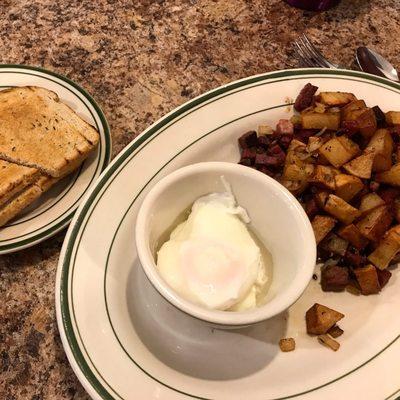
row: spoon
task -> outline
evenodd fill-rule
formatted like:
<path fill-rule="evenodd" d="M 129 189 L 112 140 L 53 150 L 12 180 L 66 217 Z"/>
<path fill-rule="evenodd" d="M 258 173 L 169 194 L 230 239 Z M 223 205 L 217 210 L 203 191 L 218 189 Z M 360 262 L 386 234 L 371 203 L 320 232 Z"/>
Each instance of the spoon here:
<path fill-rule="evenodd" d="M 384 57 L 372 50 L 366 47 L 358 47 L 356 51 L 356 59 L 359 66 L 362 71 L 376 75 L 382 76 L 389 79 L 394 81 L 399 82 L 399 77 L 397 72 L 393 65 L 387 61 Z"/>

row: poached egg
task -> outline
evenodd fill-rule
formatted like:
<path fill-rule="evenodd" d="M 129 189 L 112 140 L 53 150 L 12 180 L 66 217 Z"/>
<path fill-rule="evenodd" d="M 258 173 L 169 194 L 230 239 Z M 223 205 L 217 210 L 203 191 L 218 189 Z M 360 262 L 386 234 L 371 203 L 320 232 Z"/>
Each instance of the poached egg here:
<path fill-rule="evenodd" d="M 255 307 L 259 304 L 260 295 L 264 294 L 268 280 L 267 270 L 263 259 L 261 250 L 251 235 L 246 225 L 250 220 L 246 210 L 237 204 L 228 184 L 223 181 L 227 190 L 223 192 L 210 194 L 197 199 L 192 206 L 189 217 L 172 231 L 169 240 L 162 245 L 157 255 L 157 267 L 162 277 L 181 297 L 205 308 L 219 310 L 241 311 Z"/>

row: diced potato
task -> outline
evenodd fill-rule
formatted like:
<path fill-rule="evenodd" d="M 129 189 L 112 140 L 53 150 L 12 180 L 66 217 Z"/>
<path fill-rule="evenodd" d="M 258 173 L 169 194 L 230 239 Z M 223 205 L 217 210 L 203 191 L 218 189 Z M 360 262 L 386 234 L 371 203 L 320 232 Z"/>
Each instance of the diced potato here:
<path fill-rule="evenodd" d="M 361 289 L 361 293 L 364 295 L 375 294 L 380 292 L 380 286 L 376 269 L 373 265 L 369 265 L 361 268 L 355 268 L 353 271 L 356 277 L 358 283 Z"/>
<path fill-rule="evenodd" d="M 359 211 L 364 215 L 368 214 L 371 211 L 380 206 L 385 205 L 385 201 L 377 194 L 373 192 L 365 195 L 361 198 L 360 206 L 359 207 Z"/>
<path fill-rule="evenodd" d="M 378 182 L 385 183 L 394 186 L 400 186 L 400 163 L 396 163 L 398 164 L 393 165 L 390 170 L 376 174 L 375 179 Z"/>
<path fill-rule="evenodd" d="M 380 269 L 384 269 L 388 267 L 391 261 L 400 249 L 400 241 L 392 236 L 388 235 L 383 238 L 380 242 L 377 248 L 368 256 L 368 260 L 378 268 Z"/>
<path fill-rule="evenodd" d="M 396 225 L 389 229 L 390 230 L 386 233 L 394 238 L 400 242 L 400 224 L 398 225 Z"/>
<path fill-rule="evenodd" d="M 378 247 L 368 256 L 368 260 L 378 268 L 382 270 L 388 267 L 390 263 L 395 256 L 400 250 L 400 225 L 397 225 L 389 230 L 382 239 L 379 243 Z"/>
<path fill-rule="evenodd" d="M 318 336 L 318 342 L 323 345 L 330 348 L 334 351 L 337 351 L 340 347 L 340 343 L 328 335 L 327 334 L 323 334 Z"/>
<path fill-rule="evenodd" d="M 381 206 L 373 210 L 357 223 L 356 225 L 362 235 L 370 240 L 375 242 L 381 239 L 383 235 L 389 227 L 392 220 L 392 216 L 388 209 L 387 205 Z"/>
<path fill-rule="evenodd" d="M 396 220 L 396 221 L 400 223 L 400 198 L 398 198 L 394 200 L 393 205 L 393 213 Z"/>
<path fill-rule="evenodd" d="M 334 167 L 338 168 L 350 160 L 357 155 L 360 151 L 358 145 L 353 142 L 345 136 L 341 136 L 339 137 L 335 137 L 331 139 L 319 148 L 319 153 L 323 155 Z"/>
<path fill-rule="evenodd" d="M 399 125 L 400 123 L 400 112 L 398 111 L 390 111 L 385 114 L 386 118 L 386 121 L 388 125 Z"/>
<path fill-rule="evenodd" d="M 342 335 L 344 332 L 338 325 L 334 325 L 334 326 L 327 331 L 327 332 L 331 337 L 336 338 Z"/>
<path fill-rule="evenodd" d="M 258 138 L 260 136 L 270 135 L 273 134 L 273 128 L 267 125 L 259 125 L 257 130 L 257 134 Z"/>
<path fill-rule="evenodd" d="M 369 138 L 373 136 L 373 135 L 377 129 L 377 123 L 375 114 L 373 110 L 369 108 L 368 108 L 363 112 L 355 119 L 359 127 L 360 131 L 360 132 L 365 138 Z"/>
<path fill-rule="evenodd" d="M 363 236 L 361 234 L 359 230 L 354 224 L 350 224 L 341 228 L 337 231 L 338 235 L 348 241 L 355 247 L 358 249 L 363 249 L 368 243 L 368 239 L 367 239 Z"/>
<path fill-rule="evenodd" d="M 340 197 L 347 202 L 348 202 L 358 193 L 362 190 L 364 186 L 361 180 L 357 177 L 345 174 L 336 174 L 334 178 L 335 182 L 335 188 L 331 190 L 336 190 L 336 195 Z"/>
<path fill-rule="evenodd" d="M 358 210 L 336 195 L 330 194 L 324 208 L 325 211 L 333 216 L 340 221 L 346 224 L 351 224 L 356 218 L 360 216 L 360 212 Z"/>
<path fill-rule="evenodd" d="M 294 351 L 295 349 L 295 342 L 294 338 L 284 338 L 279 340 L 279 345 L 282 352 L 287 352 Z"/>
<path fill-rule="evenodd" d="M 320 101 L 324 104 L 331 106 L 341 106 L 349 103 L 357 99 L 356 98 L 353 93 L 339 92 L 322 92 L 318 95 L 320 96 Z"/>
<path fill-rule="evenodd" d="M 284 169 L 284 177 L 285 175 L 285 169 L 286 169 L 290 166 L 294 165 L 303 168 L 307 163 L 307 161 L 301 157 L 299 156 L 307 152 L 306 151 L 306 145 L 303 143 L 295 139 L 293 139 L 290 144 L 286 155 Z M 286 178 L 289 179 L 291 178 Z"/>
<path fill-rule="evenodd" d="M 307 181 L 311 171 L 310 168 L 313 170 L 314 166 L 311 164 L 304 163 L 303 165 L 290 164 L 284 167 L 284 171 L 282 177 L 284 180 L 299 181 Z"/>
<path fill-rule="evenodd" d="M 314 197 L 319 208 L 320 207 L 322 209 L 324 208 L 328 198 L 329 194 L 329 192 L 323 191 L 319 191 L 321 192 L 317 192 Z"/>
<path fill-rule="evenodd" d="M 312 111 L 308 111 L 301 114 L 302 124 L 303 129 L 321 129 L 326 128 L 330 130 L 338 130 L 340 126 L 340 112 L 331 113 L 333 112 L 320 113 Z"/>
<path fill-rule="evenodd" d="M 367 108 L 366 103 L 362 100 L 356 100 L 351 102 L 342 108 L 341 111 L 343 120 L 352 120 L 352 112 L 356 110 L 366 109 Z"/>
<path fill-rule="evenodd" d="M 318 137 L 313 136 L 309 137 L 307 146 L 306 147 L 307 152 L 312 153 L 313 153 L 319 149 L 324 143 L 324 142 L 323 138 L 319 137 Z"/>
<path fill-rule="evenodd" d="M 307 188 L 308 184 L 307 180 L 301 181 L 300 181 L 280 180 L 280 183 L 287 189 L 292 193 L 295 195 L 299 195 L 300 194 Z"/>
<path fill-rule="evenodd" d="M 390 169 L 392 165 L 393 140 L 390 133 L 387 129 L 378 129 L 372 137 L 366 149 L 374 152 L 375 156 L 373 164 L 373 171 L 385 171 Z"/>
<path fill-rule="evenodd" d="M 323 154 L 319 153 L 318 152 L 317 164 L 320 165 L 331 165 L 331 164 L 328 160 Z"/>
<path fill-rule="evenodd" d="M 321 287 L 323 291 L 341 291 L 345 289 L 349 283 L 349 272 L 348 268 L 337 265 L 326 265 L 321 268 L 321 277 L 320 281 Z M 321 242 L 320 247 L 324 245 L 325 241 Z"/>
<path fill-rule="evenodd" d="M 335 190 L 336 186 L 335 185 L 335 175 L 340 174 L 340 171 L 333 167 L 329 166 L 315 165 L 314 173 L 309 180 L 310 183 L 316 184 L 327 188 L 331 190 Z"/>
<path fill-rule="evenodd" d="M 374 160 L 374 152 L 366 152 L 358 157 L 343 165 L 343 168 L 349 173 L 360 178 L 368 179 L 371 178 L 372 167 Z"/>
<path fill-rule="evenodd" d="M 338 136 L 336 137 L 337 139 L 348 152 L 352 154 L 352 156 L 355 156 L 359 154 L 360 153 L 360 149 L 357 143 L 356 143 L 343 134 L 342 136 Z"/>
<path fill-rule="evenodd" d="M 373 135 L 377 128 L 377 123 L 374 111 L 371 108 L 365 107 L 365 102 L 356 100 L 356 102 L 352 102 L 345 106 L 342 110 L 342 117 L 343 121 L 355 121 L 358 128 L 360 132 L 365 138 L 369 138 Z"/>
<path fill-rule="evenodd" d="M 340 320 L 344 317 L 344 314 L 317 303 L 315 303 L 306 313 L 306 319 L 307 333 L 320 335 L 325 333 Z"/>
<path fill-rule="evenodd" d="M 316 243 L 319 244 L 324 237 L 332 230 L 335 225 L 337 221 L 335 219 L 328 216 L 316 215 L 312 222 L 312 226 L 316 240 Z"/>
<path fill-rule="evenodd" d="M 302 142 L 296 139 L 293 139 L 290 143 L 287 152 L 285 162 L 290 163 L 294 163 L 299 162 L 297 152 L 298 154 L 298 150 L 302 150 L 306 148 L 306 145 Z"/>
<path fill-rule="evenodd" d="M 381 290 L 386 286 L 390 279 L 392 275 L 392 273 L 387 269 L 382 270 L 378 269 L 377 270 L 378 278 L 381 289 Z"/>
<path fill-rule="evenodd" d="M 328 251 L 329 252 L 343 256 L 345 253 L 347 249 L 348 245 L 348 241 L 340 237 L 333 233 L 331 233 L 328 237 L 324 239 L 324 241 L 320 244 L 322 248 Z"/>
<path fill-rule="evenodd" d="M 290 143 L 285 160 L 285 163 L 282 176 L 281 183 L 290 190 L 293 194 L 299 194 L 307 188 L 309 178 L 313 172 L 314 166 L 299 156 L 306 151 L 306 144 L 294 139 Z"/>
<path fill-rule="evenodd" d="M 326 110 L 327 106 L 325 104 L 316 102 L 314 107 L 313 110 L 314 112 L 323 114 L 324 112 L 325 114 Z"/>

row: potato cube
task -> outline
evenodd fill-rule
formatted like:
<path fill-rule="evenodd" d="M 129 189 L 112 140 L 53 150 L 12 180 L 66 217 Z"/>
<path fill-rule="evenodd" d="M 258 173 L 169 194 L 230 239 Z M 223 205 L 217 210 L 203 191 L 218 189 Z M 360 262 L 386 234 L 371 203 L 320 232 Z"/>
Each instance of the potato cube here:
<path fill-rule="evenodd" d="M 371 174 L 374 160 L 374 152 L 365 152 L 360 156 L 343 165 L 343 168 L 349 173 L 360 178 L 368 179 L 371 178 Z"/>
<path fill-rule="evenodd" d="M 344 136 L 336 137 L 331 139 L 319 148 L 319 153 L 323 155 L 334 167 L 338 168 L 350 160 L 354 157 L 359 153 L 359 149 L 358 145 L 353 142 L 349 139 Z"/>
<path fill-rule="evenodd" d="M 340 347 L 340 343 L 333 339 L 333 338 L 326 334 L 324 334 L 318 336 L 318 342 L 323 345 L 332 349 L 333 351 L 337 351 Z"/>
<path fill-rule="evenodd" d="M 385 201 L 377 194 L 373 192 L 365 195 L 361 198 L 360 206 L 359 207 L 359 211 L 364 215 L 368 214 L 371 211 L 380 206 L 385 205 Z"/>
<path fill-rule="evenodd" d="M 295 349 L 295 342 L 294 338 L 284 338 L 279 340 L 279 345 L 282 352 L 287 352 L 294 351 Z"/>
<path fill-rule="evenodd" d="M 361 268 L 355 268 L 353 271 L 356 277 L 358 283 L 361 289 L 361 292 L 363 295 L 376 294 L 381 290 L 376 269 L 373 265 L 369 265 Z"/>
<path fill-rule="evenodd" d="M 324 237 L 332 230 L 335 225 L 337 221 L 333 218 L 326 216 L 316 215 L 312 222 L 312 228 L 313 228 L 316 240 L 316 243 L 319 244 Z"/>
<path fill-rule="evenodd" d="M 321 287 L 323 291 L 340 291 L 344 290 L 349 283 L 349 272 L 348 268 L 335 265 L 328 265 L 323 267 L 321 271 Z"/>
<path fill-rule="evenodd" d="M 292 140 L 289 146 L 285 160 L 281 183 L 290 190 L 293 194 L 299 194 L 307 188 L 309 178 L 313 172 L 314 166 L 299 156 L 304 153 L 305 153 L 306 145 L 298 140 Z"/>
<path fill-rule="evenodd" d="M 308 184 L 307 180 L 303 181 L 293 181 L 281 179 L 280 182 L 285 188 L 295 195 L 299 195 L 300 194 L 307 188 Z"/>
<path fill-rule="evenodd" d="M 329 329 L 327 333 L 331 336 L 331 337 L 336 338 L 342 335 L 344 332 L 338 325 L 334 325 L 333 327 Z"/>
<path fill-rule="evenodd" d="M 366 109 L 367 108 L 366 103 L 362 100 L 356 100 L 349 103 L 341 109 L 342 117 L 342 119 L 348 121 L 348 120 L 352 120 L 352 112 L 356 110 Z"/>
<path fill-rule="evenodd" d="M 379 243 L 378 247 L 368 256 L 368 260 L 378 268 L 382 270 L 383 269 L 387 268 L 394 257 L 400 250 L 400 225 L 397 226 L 389 230 Z"/>
<path fill-rule="evenodd" d="M 362 249 L 367 246 L 369 240 L 362 236 L 359 230 L 354 224 L 350 224 L 338 230 L 338 235 L 343 238 L 349 242 L 355 247 L 358 249 Z"/>
<path fill-rule="evenodd" d="M 390 111 L 385 114 L 386 118 L 386 121 L 388 125 L 399 125 L 400 123 L 400 112 L 396 111 Z"/>
<path fill-rule="evenodd" d="M 258 137 L 262 136 L 269 135 L 273 134 L 273 128 L 267 125 L 259 125 L 257 131 L 257 135 Z"/>
<path fill-rule="evenodd" d="M 309 180 L 309 182 L 317 185 L 325 187 L 331 190 L 335 190 L 336 186 L 335 185 L 335 175 L 340 174 L 340 171 L 333 167 L 329 166 L 315 165 L 314 173 Z"/>
<path fill-rule="evenodd" d="M 355 121 L 358 128 L 360 132 L 365 138 L 369 138 L 373 135 L 377 128 L 377 123 L 375 114 L 373 110 L 365 106 L 365 102 L 358 100 L 356 100 L 343 107 L 342 112 L 342 121 Z"/>
<path fill-rule="evenodd" d="M 368 108 L 358 116 L 355 120 L 363 137 L 368 138 L 372 137 L 375 132 L 377 129 L 377 124 L 376 117 L 374 111 L 370 108 Z"/>
<path fill-rule="evenodd" d="M 324 240 L 320 245 L 321 245 L 321 247 L 329 252 L 343 256 L 345 253 L 347 249 L 348 245 L 348 241 L 340 237 L 333 233 L 326 238 Z"/>
<path fill-rule="evenodd" d="M 356 156 L 360 153 L 360 149 L 357 143 L 356 143 L 343 134 L 342 136 L 338 136 L 336 137 L 337 139 L 348 152 L 352 154 L 352 157 Z"/>
<path fill-rule="evenodd" d="M 299 181 L 308 180 L 308 176 L 306 167 L 306 163 L 302 164 L 304 165 L 299 165 L 293 164 L 285 165 L 284 168 L 283 172 L 282 179 L 286 180 L 295 181 Z"/>
<path fill-rule="evenodd" d="M 318 154 L 317 163 L 319 165 L 326 165 L 328 166 L 332 164 L 328 161 L 328 160 L 323 154 L 319 152 Z"/>
<path fill-rule="evenodd" d="M 394 186 L 400 186 L 400 163 L 398 163 L 393 166 L 387 171 L 376 174 L 375 179 L 378 182 L 385 183 Z"/>
<path fill-rule="evenodd" d="M 325 333 L 340 320 L 344 317 L 344 314 L 317 303 L 315 303 L 306 313 L 306 319 L 307 333 L 320 335 Z"/>
<path fill-rule="evenodd" d="M 357 177 L 345 174 L 336 174 L 334 178 L 335 179 L 336 195 L 340 197 L 347 202 L 351 200 L 354 196 L 362 190 L 364 186 L 361 180 Z"/>
<path fill-rule="evenodd" d="M 393 205 L 393 213 L 396 220 L 396 221 L 400 223 L 400 198 L 398 198 L 394 200 Z"/>
<path fill-rule="evenodd" d="M 357 227 L 362 235 L 370 240 L 375 242 L 381 239 L 383 235 L 389 227 L 391 223 L 392 219 L 392 215 L 389 211 L 387 206 L 380 206 L 369 213 L 362 219 L 356 224 Z"/>
<path fill-rule="evenodd" d="M 390 169 L 392 165 L 393 140 L 391 135 L 387 129 L 378 129 L 372 137 L 366 149 L 371 151 L 375 154 L 372 170 L 380 172 L 381 171 L 385 171 Z"/>
<path fill-rule="evenodd" d="M 351 93 L 341 92 L 322 92 L 319 94 L 320 100 L 321 102 L 329 106 L 342 106 L 356 100 L 356 99 L 355 95 Z"/>
<path fill-rule="evenodd" d="M 340 221 L 346 224 L 351 224 L 356 218 L 360 216 L 360 212 L 358 210 L 336 195 L 330 194 L 324 208 L 325 211 L 333 216 Z"/>
<path fill-rule="evenodd" d="M 378 269 L 377 270 L 378 278 L 381 289 L 383 289 L 389 281 L 392 275 L 392 273 L 387 269 L 382 270 Z"/>
<path fill-rule="evenodd" d="M 376 249 L 368 256 L 368 260 L 378 268 L 380 269 L 384 269 L 388 267 L 391 261 L 400 249 L 400 243 L 389 236 L 390 237 L 384 237 L 381 241 Z"/>
<path fill-rule="evenodd" d="M 329 195 L 329 192 L 324 191 L 320 191 L 315 194 L 314 198 L 319 208 L 324 209 L 326 203 Z"/>
<path fill-rule="evenodd" d="M 307 152 L 312 153 L 313 153 L 319 149 L 324 143 L 324 139 L 320 137 L 310 136 L 312 137 L 309 137 L 307 146 L 306 147 Z"/>
<path fill-rule="evenodd" d="M 312 111 L 306 111 L 301 114 L 302 126 L 305 129 L 321 129 L 325 128 L 331 130 L 338 130 L 340 126 L 340 112 L 332 112 L 320 113 Z"/>

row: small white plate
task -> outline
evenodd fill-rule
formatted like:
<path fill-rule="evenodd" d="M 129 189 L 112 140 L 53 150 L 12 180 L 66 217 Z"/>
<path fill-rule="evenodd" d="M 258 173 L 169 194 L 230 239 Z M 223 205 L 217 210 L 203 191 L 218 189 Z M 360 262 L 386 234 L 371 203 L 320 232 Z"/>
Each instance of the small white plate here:
<path fill-rule="evenodd" d="M 111 149 L 111 140 L 110 131 L 104 114 L 91 96 L 79 86 L 65 77 L 50 71 L 39 68 L 20 65 L 0 65 L 0 89 L 18 86 L 39 86 L 53 91 L 58 94 L 60 100 L 67 104 L 84 119 L 96 128 L 100 134 L 100 142 L 98 147 L 75 173 L 63 179 L 42 196 L 19 216 L 0 229 L 0 254 L 14 252 L 38 243 L 50 237 L 68 225 L 72 218 L 74 213 L 83 197 L 110 161 Z"/>
<path fill-rule="evenodd" d="M 400 390 L 400 314 L 400 280 L 397 272 L 379 296 L 355 296 L 348 293 L 323 293 L 317 281 L 312 281 L 301 299 L 286 312 L 259 326 L 238 331 L 215 330 L 178 312 L 158 295 L 146 279 L 138 262 L 134 237 L 134 229 L 138 208 L 145 194 L 161 177 L 182 166 L 203 161 L 220 161 L 237 162 L 239 158 L 237 137 L 261 123 L 273 125 L 278 119 L 290 116 L 286 98 L 293 98 L 306 83 L 310 82 L 325 90 L 351 91 L 371 105 L 379 104 L 385 110 L 400 109 L 400 86 L 380 78 L 357 72 L 336 70 L 304 69 L 276 72 L 245 79 L 222 87 L 190 101 L 167 115 L 148 129 L 124 150 L 102 175 L 75 215 L 62 250 L 57 276 L 56 301 L 58 323 L 66 353 L 75 372 L 93 399 L 123 399 L 170 400 L 187 399 L 250 400 L 317 399 L 331 400 L 361 398 L 365 400 L 394 399 Z M 342 312 L 346 315 L 339 325 L 346 331 L 339 339 L 342 348 L 337 352 L 331 351 L 306 334 L 304 316 L 307 309 L 317 301 Z M 295 337 L 298 349 L 290 353 L 279 352 L 278 341 L 283 337 Z"/>

